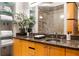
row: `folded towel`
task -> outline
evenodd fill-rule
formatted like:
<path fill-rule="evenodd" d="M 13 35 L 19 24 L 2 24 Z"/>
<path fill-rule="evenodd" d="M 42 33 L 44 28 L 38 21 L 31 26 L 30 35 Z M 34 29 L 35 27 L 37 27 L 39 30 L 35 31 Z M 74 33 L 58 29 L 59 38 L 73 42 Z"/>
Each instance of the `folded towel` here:
<path fill-rule="evenodd" d="M 8 31 L 2 30 L 4 31 L 0 31 L 0 37 L 3 37 L 12 36 L 12 31 Z"/>
<path fill-rule="evenodd" d="M 11 39 L 4 39 L 6 40 L 1 40 L 1 45 L 12 44 L 13 42 L 13 40 Z"/>
<path fill-rule="evenodd" d="M 8 20 L 12 21 L 13 20 L 11 16 L 4 15 L 0 15 L 2 21 L 3 20 Z"/>

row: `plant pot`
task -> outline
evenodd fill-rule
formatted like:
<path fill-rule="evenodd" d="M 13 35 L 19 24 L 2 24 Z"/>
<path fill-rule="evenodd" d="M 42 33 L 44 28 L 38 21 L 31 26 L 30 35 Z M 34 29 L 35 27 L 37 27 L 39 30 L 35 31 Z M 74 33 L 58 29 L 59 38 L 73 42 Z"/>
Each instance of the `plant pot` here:
<path fill-rule="evenodd" d="M 20 29 L 20 33 L 25 33 L 25 28 L 20 28 L 19 31 Z"/>
<path fill-rule="evenodd" d="M 28 28 L 28 31 L 29 33 L 33 31 L 32 30 L 31 28 Z"/>
<path fill-rule="evenodd" d="M 21 28 L 19 29 L 20 31 L 21 36 L 22 35 L 26 35 L 25 28 Z"/>

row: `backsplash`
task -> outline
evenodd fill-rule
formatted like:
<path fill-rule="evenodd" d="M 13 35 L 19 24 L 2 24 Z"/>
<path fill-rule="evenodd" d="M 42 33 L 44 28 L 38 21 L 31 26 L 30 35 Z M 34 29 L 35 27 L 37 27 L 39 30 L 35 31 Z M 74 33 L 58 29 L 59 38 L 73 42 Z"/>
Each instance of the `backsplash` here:
<path fill-rule="evenodd" d="M 35 35 L 42 35 L 40 34 L 45 35 L 48 37 L 50 37 L 53 38 L 51 37 L 55 38 L 56 36 L 55 34 L 51 34 L 39 33 L 32 33 L 33 37 Z M 79 35 L 71 35 L 71 40 L 79 40 Z M 66 39 L 66 35 L 62 34 L 58 34 L 57 33 L 57 38 L 62 39 L 60 38 L 65 39 Z"/>
<path fill-rule="evenodd" d="M 72 35 L 71 38 L 73 40 L 79 40 L 79 35 L 75 36 L 77 35 Z"/>

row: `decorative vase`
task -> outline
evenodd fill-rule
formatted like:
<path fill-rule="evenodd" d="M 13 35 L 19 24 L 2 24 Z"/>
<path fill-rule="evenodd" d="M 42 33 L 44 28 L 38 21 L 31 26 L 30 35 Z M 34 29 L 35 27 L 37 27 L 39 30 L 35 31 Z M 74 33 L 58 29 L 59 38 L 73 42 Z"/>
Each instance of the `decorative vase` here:
<path fill-rule="evenodd" d="M 20 29 L 20 33 L 25 33 L 25 28 L 20 28 L 19 31 Z"/>
<path fill-rule="evenodd" d="M 27 36 L 29 36 L 30 38 L 32 31 L 32 29 L 30 28 L 28 28 L 27 32 Z"/>
<path fill-rule="evenodd" d="M 29 33 L 33 31 L 32 30 L 31 28 L 28 28 L 28 31 Z"/>

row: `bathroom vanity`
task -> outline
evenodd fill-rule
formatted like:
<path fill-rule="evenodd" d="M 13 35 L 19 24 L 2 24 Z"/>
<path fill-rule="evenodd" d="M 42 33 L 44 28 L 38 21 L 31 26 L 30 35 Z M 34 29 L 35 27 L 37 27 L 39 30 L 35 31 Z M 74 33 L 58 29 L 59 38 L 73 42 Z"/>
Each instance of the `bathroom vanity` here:
<path fill-rule="evenodd" d="M 79 56 L 79 41 L 73 40 L 68 41 L 66 40 L 60 41 L 52 39 L 53 40 L 48 40 L 48 41 L 44 39 L 38 39 L 23 37 L 24 36 L 20 37 L 22 36 L 17 36 L 13 38 L 14 43 L 13 44 L 13 56 Z"/>

